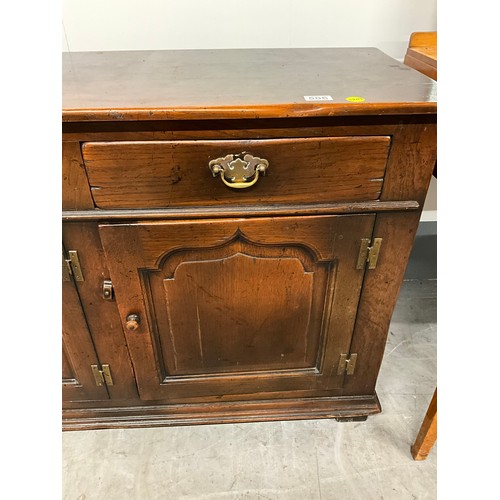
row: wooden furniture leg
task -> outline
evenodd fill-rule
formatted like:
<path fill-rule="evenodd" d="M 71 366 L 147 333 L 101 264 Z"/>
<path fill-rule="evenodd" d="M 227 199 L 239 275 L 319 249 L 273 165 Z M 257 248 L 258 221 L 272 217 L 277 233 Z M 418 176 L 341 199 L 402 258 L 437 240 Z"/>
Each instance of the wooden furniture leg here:
<path fill-rule="evenodd" d="M 432 448 L 437 438 L 437 388 L 436 388 L 423 421 L 416 439 L 411 448 L 411 453 L 414 460 L 425 460 Z"/>

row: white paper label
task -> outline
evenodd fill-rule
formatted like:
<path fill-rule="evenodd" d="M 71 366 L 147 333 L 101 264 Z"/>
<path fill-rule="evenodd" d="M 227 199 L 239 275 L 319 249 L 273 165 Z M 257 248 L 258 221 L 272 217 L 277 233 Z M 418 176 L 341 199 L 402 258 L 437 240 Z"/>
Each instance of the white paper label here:
<path fill-rule="evenodd" d="M 307 101 L 331 101 L 334 99 L 329 95 L 314 95 L 312 96 L 304 96 L 304 99 Z"/>

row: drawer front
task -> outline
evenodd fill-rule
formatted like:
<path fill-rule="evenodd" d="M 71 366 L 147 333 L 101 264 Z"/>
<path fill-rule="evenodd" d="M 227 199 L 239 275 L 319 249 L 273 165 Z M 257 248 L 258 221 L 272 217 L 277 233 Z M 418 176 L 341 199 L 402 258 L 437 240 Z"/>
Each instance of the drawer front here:
<path fill-rule="evenodd" d="M 390 145 L 390 136 L 369 136 L 365 137 L 336 137 L 257 140 L 199 141 L 88 142 L 83 144 L 83 158 L 95 205 L 99 208 L 163 208 L 185 206 L 249 205 L 275 203 L 318 203 L 377 200 L 381 192 Z M 251 175 L 240 183 L 240 188 L 233 187 L 230 167 L 236 167 L 241 172 L 252 171 L 256 164 L 266 165 L 265 173 Z M 220 172 L 215 178 L 209 166 L 210 162 L 225 167 L 224 183 Z"/>

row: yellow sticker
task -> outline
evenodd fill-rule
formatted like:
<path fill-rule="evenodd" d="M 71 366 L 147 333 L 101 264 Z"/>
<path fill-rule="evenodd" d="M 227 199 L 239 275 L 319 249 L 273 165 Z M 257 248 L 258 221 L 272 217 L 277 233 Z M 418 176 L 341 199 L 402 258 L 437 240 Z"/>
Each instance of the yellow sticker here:
<path fill-rule="evenodd" d="M 351 96 L 346 98 L 346 100 L 350 102 L 364 102 L 365 100 L 365 98 L 358 96 Z"/>

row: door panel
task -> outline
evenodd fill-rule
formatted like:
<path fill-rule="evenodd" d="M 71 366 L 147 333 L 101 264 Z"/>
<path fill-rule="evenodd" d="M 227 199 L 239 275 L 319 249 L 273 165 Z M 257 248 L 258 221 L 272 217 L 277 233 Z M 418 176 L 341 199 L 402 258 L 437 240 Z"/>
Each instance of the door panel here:
<path fill-rule="evenodd" d="M 303 263 L 313 260 L 303 250 L 295 250 L 296 255 L 285 256 L 279 247 L 264 249 L 237 239 L 222 249 L 182 252 L 167 261 L 161 271 L 147 273 L 159 331 L 166 332 L 163 353 L 168 362 L 167 372 L 172 375 L 314 367 L 320 326 L 314 319 L 320 317 L 322 306 L 314 295 L 314 288 L 323 288 L 314 282 L 313 268 L 305 269 Z M 273 291 L 265 286 L 269 283 L 285 283 Z M 280 335 L 283 325 L 286 325 L 286 335 Z"/>
<path fill-rule="evenodd" d="M 179 400 L 196 397 L 214 398 L 230 394 L 279 393 L 278 397 L 286 397 L 286 391 L 307 391 L 312 395 L 342 388 L 343 376 L 335 375 L 340 354 L 348 353 L 363 273 L 355 268 L 360 239 L 371 237 L 374 215 L 356 216 L 286 217 L 281 218 L 159 222 L 100 225 L 100 231 L 123 324 L 129 314 L 136 314 L 141 318 L 138 329 L 126 333 L 141 398 Z"/>
<path fill-rule="evenodd" d="M 62 393 L 64 401 L 100 400 L 109 398 L 106 386 L 97 386 L 92 373 L 91 366 L 99 364 L 91 337 L 74 282 L 72 280 L 62 282 L 62 297 L 63 301 L 62 316 Z"/>

